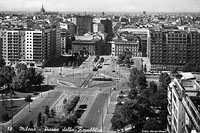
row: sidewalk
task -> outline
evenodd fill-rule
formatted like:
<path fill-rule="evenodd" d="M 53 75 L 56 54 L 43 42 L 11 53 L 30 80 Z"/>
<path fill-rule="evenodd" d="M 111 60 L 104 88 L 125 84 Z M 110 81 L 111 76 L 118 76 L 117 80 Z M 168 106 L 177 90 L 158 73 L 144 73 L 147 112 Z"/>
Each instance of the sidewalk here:
<path fill-rule="evenodd" d="M 115 110 L 115 105 L 118 103 L 114 101 L 111 101 L 108 108 L 108 113 L 107 111 L 106 117 L 104 121 L 104 129 L 105 131 L 109 131 L 110 132 L 112 126 L 111 121 L 111 120 L 113 116 L 113 114 Z"/>

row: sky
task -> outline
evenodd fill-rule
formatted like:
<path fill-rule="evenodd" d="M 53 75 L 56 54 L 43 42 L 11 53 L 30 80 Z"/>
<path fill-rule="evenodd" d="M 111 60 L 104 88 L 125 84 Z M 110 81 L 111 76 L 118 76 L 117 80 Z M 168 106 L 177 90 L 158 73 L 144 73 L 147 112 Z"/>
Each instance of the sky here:
<path fill-rule="evenodd" d="M 0 11 L 39 11 L 41 8 L 42 4 L 43 4 L 46 11 L 66 11 L 97 12 L 140 12 L 144 11 L 151 12 L 200 12 L 200 0 L 0 0 Z"/>

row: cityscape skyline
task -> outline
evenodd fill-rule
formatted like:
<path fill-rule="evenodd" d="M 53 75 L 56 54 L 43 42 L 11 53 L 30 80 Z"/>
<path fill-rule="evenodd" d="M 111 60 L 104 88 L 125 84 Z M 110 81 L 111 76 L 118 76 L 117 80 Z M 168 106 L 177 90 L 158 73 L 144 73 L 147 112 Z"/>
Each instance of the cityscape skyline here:
<path fill-rule="evenodd" d="M 163 0 L 147 0 L 149 1 L 142 0 L 138 1 L 134 0 L 126 0 L 122 1 L 118 0 L 100 0 L 102 1 L 94 0 L 59 0 L 55 1 L 51 0 L 35 0 L 34 2 L 29 0 L 15 0 L 15 4 L 13 4 L 13 0 L 9 0 L 5 1 L 0 1 L 0 10 L 3 11 L 38 11 L 41 7 L 43 4 L 47 11 L 66 11 L 95 12 L 140 12 L 144 11 L 151 12 L 199 12 L 200 1 L 198 0 L 167 0 L 169 1 Z"/>

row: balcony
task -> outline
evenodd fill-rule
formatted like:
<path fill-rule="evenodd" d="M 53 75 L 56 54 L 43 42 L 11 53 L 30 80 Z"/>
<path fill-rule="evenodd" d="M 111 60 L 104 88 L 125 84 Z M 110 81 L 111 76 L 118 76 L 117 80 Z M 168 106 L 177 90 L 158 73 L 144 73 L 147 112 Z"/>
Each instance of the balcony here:
<path fill-rule="evenodd" d="M 170 124 L 171 126 L 171 115 L 168 115 L 167 118 L 169 126 Z"/>
<path fill-rule="evenodd" d="M 189 117 L 193 123 L 195 128 L 199 133 L 200 131 L 200 114 L 199 113 L 193 104 L 191 100 L 187 97 L 185 98 L 184 98 L 182 102 L 185 109 Z"/>
<path fill-rule="evenodd" d="M 170 104 L 168 104 L 167 109 L 169 114 L 171 115 L 171 110 L 172 108 Z"/>
<path fill-rule="evenodd" d="M 171 91 L 168 90 L 168 103 L 172 104 L 171 103 L 172 99 L 172 95 Z"/>
<path fill-rule="evenodd" d="M 171 125 L 167 125 L 167 132 L 170 133 L 171 133 Z"/>

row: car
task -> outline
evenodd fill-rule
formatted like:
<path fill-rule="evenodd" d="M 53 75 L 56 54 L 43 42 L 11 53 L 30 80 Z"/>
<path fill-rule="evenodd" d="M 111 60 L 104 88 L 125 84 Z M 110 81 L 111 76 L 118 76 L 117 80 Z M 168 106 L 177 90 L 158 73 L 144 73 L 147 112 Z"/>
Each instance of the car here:
<path fill-rule="evenodd" d="M 114 70 L 112 70 L 112 72 L 117 72 Z"/>
<path fill-rule="evenodd" d="M 93 69 L 93 71 L 97 71 L 98 70 L 95 66 Z"/>

